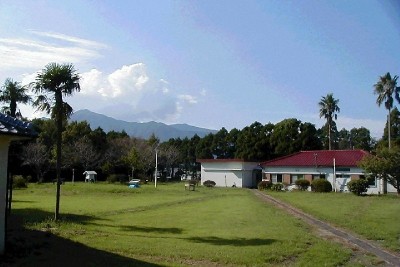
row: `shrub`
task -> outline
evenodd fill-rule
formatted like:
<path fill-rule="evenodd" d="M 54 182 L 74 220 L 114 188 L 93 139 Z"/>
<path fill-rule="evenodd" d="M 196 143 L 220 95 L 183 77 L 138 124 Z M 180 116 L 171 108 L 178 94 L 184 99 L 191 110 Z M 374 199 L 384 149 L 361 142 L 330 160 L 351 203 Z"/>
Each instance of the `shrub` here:
<path fill-rule="evenodd" d="M 272 184 L 271 189 L 271 190 L 276 191 L 282 191 L 285 187 L 286 186 L 282 183 L 275 183 L 277 184 Z"/>
<path fill-rule="evenodd" d="M 264 190 L 271 188 L 272 184 L 270 181 L 260 181 L 257 186 L 259 191 Z"/>
<path fill-rule="evenodd" d="M 16 175 L 12 177 L 13 181 L 12 187 L 15 189 L 18 188 L 27 188 L 27 181 L 23 178 L 24 177 L 20 175 Z"/>
<path fill-rule="evenodd" d="M 332 186 L 331 184 L 328 180 L 324 179 L 316 179 L 311 183 L 311 187 L 314 192 L 331 192 L 332 190 Z"/>
<path fill-rule="evenodd" d="M 205 180 L 207 181 L 203 182 L 203 185 L 207 187 L 213 187 L 217 184 L 215 182 L 210 180 Z"/>
<path fill-rule="evenodd" d="M 310 182 L 308 180 L 304 179 L 299 179 L 295 181 L 296 186 L 301 190 L 304 191 L 306 191 L 310 185 Z"/>
<path fill-rule="evenodd" d="M 128 181 L 128 176 L 124 174 L 112 174 L 108 176 L 106 180 L 109 183 L 113 183 L 117 182 L 124 183 Z"/>
<path fill-rule="evenodd" d="M 350 192 L 354 193 L 354 194 L 359 196 L 367 192 L 368 186 L 369 188 L 368 181 L 363 179 L 359 179 L 357 180 L 352 180 L 349 182 L 348 182 L 347 186 Z"/>

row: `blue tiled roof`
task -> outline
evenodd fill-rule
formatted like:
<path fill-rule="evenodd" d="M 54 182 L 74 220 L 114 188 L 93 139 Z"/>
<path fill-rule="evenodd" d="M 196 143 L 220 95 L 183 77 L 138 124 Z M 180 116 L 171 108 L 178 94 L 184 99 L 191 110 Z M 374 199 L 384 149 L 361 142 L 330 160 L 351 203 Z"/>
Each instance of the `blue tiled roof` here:
<path fill-rule="evenodd" d="M 0 135 L 13 135 L 29 137 L 35 137 L 38 135 L 37 134 L 30 123 L 24 122 L 13 117 L 0 113 Z"/>

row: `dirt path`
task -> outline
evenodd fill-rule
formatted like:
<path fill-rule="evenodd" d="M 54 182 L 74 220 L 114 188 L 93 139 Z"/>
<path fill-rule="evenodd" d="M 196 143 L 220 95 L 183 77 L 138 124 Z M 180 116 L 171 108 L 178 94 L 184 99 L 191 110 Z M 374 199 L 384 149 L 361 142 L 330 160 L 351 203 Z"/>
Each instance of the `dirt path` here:
<path fill-rule="evenodd" d="M 261 192 L 257 190 L 252 190 L 254 194 L 264 201 L 268 202 L 274 205 L 303 220 L 309 224 L 315 227 L 321 231 L 327 232 L 337 238 L 345 244 L 351 246 L 355 246 L 367 252 L 371 253 L 375 255 L 384 261 L 389 265 L 394 266 L 400 266 L 400 256 L 393 253 L 389 252 L 375 244 L 365 239 L 361 239 L 346 231 L 333 226 L 325 222 L 319 220 L 311 216 L 292 206 L 274 198 Z"/>

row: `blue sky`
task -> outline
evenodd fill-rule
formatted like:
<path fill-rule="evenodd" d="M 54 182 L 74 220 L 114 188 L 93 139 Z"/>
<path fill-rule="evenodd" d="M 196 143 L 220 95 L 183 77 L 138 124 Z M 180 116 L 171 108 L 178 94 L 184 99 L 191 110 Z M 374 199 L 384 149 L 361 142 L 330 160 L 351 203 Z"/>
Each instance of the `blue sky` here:
<path fill-rule="evenodd" d="M 73 63 L 81 76 L 81 91 L 67 100 L 75 110 L 86 108 L 118 119 L 143 122 L 152 120 L 167 123 L 184 123 L 214 129 L 241 129 L 255 121 L 276 123 L 287 118 L 296 118 L 320 127 L 325 121 L 319 117 L 318 101 L 330 92 L 339 100 L 340 111 L 337 122 L 338 128 L 367 127 L 375 137 L 381 137 L 386 117 L 386 109 L 377 106 L 373 88 L 379 77 L 387 72 L 400 76 L 400 2 L 395 0 L 309 1 L 230 0 L 176 1 L 147 0 L 141 1 L 88 1 L 84 0 L 58 1 L 2 0 L 0 4 L 0 80 L 2 84 L 8 76 L 26 85 L 49 62 Z M 43 116 L 27 107 L 21 107 L 22 114 L 31 118 Z"/>

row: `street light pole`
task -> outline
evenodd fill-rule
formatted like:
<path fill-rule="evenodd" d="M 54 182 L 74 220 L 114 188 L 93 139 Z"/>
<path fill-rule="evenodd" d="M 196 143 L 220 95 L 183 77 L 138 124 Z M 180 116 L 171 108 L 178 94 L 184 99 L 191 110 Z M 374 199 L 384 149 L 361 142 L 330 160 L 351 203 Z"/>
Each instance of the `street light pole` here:
<path fill-rule="evenodd" d="M 155 154 L 155 189 L 157 186 L 157 173 L 158 157 L 158 152 L 156 147 Z"/>

